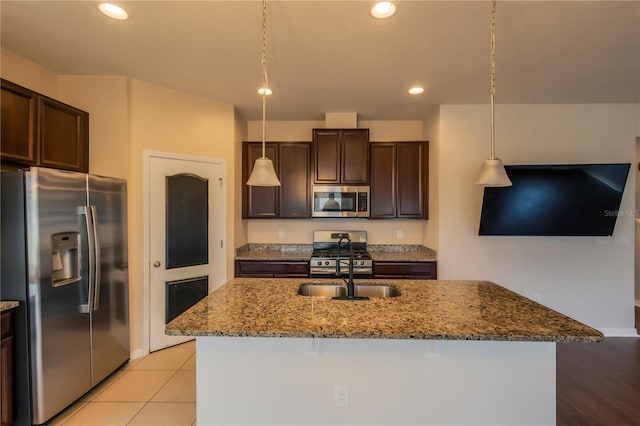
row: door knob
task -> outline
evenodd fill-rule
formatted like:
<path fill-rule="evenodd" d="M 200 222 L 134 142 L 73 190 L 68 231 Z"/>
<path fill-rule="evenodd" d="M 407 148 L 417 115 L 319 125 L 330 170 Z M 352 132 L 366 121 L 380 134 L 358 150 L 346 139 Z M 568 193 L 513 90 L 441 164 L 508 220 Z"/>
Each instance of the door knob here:
<path fill-rule="evenodd" d="M 161 263 L 160 261 L 154 261 L 153 264 L 153 266 L 157 268 L 158 267 L 160 267 Z"/>

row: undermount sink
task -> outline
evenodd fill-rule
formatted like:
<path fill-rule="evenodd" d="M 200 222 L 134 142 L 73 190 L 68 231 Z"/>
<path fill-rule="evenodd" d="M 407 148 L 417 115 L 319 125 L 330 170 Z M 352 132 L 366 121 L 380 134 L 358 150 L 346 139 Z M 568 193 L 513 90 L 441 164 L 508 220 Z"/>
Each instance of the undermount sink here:
<path fill-rule="evenodd" d="M 345 287 L 338 283 L 329 283 L 325 284 L 321 283 L 305 283 L 301 284 L 298 290 L 298 294 L 304 296 L 323 297 L 327 297 L 346 296 L 347 292 Z"/>
<path fill-rule="evenodd" d="M 347 295 L 347 291 L 346 286 L 339 283 L 322 283 L 310 282 L 301 284 L 298 290 L 298 294 L 303 296 L 324 297 L 328 298 L 337 296 L 342 297 Z M 356 284 L 354 287 L 354 295 L 358 296 L 379 298 L 396 297 L 401 295 L 401 292 L 394 286 L 387 284 Z"/>
<path fill-rule="evenodd" d="M 401 292 L 395 287 L 391 285 L 387 284 L 374 284 L 370 285 L 354 285 L 354 292 L 355 296 L 371 297 L 380 298 L 397 297 L 401 295 Z"/>

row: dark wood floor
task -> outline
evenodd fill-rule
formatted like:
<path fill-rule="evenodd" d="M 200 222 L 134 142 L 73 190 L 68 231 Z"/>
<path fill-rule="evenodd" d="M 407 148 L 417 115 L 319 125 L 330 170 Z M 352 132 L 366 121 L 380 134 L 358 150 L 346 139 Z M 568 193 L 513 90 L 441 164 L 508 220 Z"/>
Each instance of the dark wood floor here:
<path fill-rule="evenodd" d="M 605 338 L 605 342 L 592 344 L 588 343 L 562 343 L 556 345 L 557 369 L 557 425 L 566 426 L 596 425 L 609 426 L 640 425 L 640 338 Z M 640 309 L 636 307 L 636 329 L 640 330 Z"/>

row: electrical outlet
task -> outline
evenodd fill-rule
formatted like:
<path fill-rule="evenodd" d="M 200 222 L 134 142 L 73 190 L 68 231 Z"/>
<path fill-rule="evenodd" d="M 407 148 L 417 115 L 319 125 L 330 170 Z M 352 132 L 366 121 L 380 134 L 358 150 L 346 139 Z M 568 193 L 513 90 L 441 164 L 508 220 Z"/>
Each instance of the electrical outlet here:
<path fill-rule="evenodd" d="M 285 234 L 285 233 L 284 229 L 278 229 L 278 236 L 279 238 L 283 238 Z"/>
<path fill-rule="evenodd" d="M 348 385 L 334 385 L 334 405 L 337 407 L 348 407 Z"/>
<path fill-rule="evenodd" d="M 403 239 L 403 231 L 402 229 L 398 229 L 396 232 L 396 238 L 399 239 Z"/>

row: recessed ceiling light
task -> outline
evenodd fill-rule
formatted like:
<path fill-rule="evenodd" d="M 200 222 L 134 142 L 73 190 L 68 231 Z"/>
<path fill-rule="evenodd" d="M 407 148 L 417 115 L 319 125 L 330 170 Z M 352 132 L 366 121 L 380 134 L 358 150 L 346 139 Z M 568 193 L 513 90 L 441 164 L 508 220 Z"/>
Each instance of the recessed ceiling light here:
<path fill-rule="evenodd" d="M 414 86 L 409 89 L 408 92 L 409 93 L 413 95 L 420 94 L 424 92 L 424 88 L 418 86 Z"/>
<path fill-rule="evenodd" d="M 103 2 L 98 5 L 99 10 L 105 15 L 111 18 L 118 20 L 124 20 L 128 19 L 128 14 L 123 8 L 112 3 Z"/>
<path fill-rule="evenodd" d="M 266 94 L 268 96 L 272 94 L 272 90 L 268 88 L 261 88 L 257 90 L 260 95 Z M 264 93 L 265 91 L 266 89 L 266 93 Z"/>
<path fill-rule="evenodd" d="M 383 1 L 375 3 L 371 10 L 371 15 L 376 18 L 381 19 L 390 17 L 395 14 L 396 8 L 394 4 L 390 1 Z"/>

